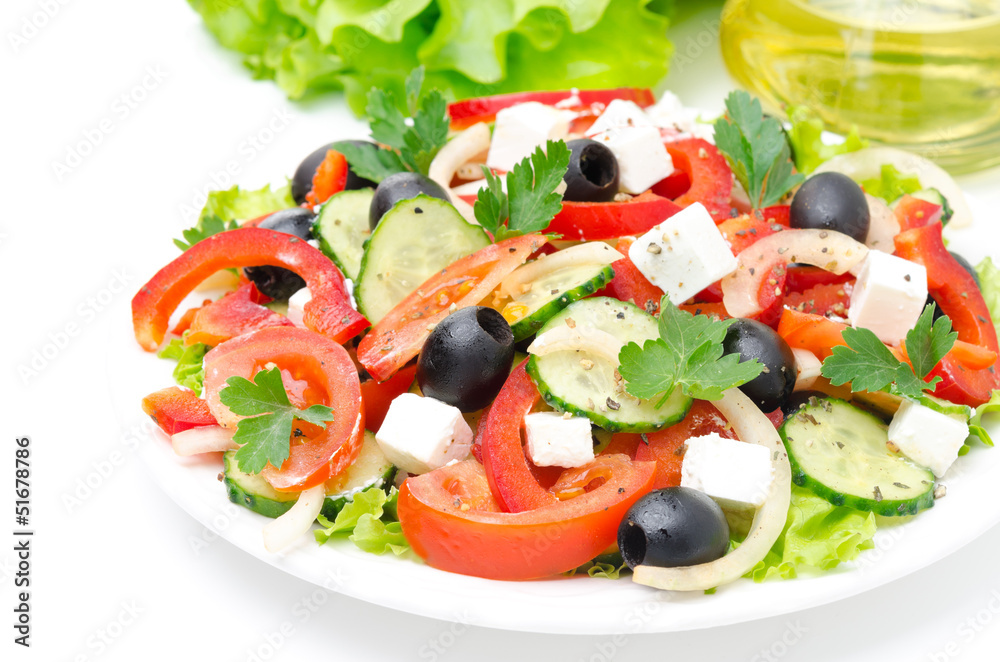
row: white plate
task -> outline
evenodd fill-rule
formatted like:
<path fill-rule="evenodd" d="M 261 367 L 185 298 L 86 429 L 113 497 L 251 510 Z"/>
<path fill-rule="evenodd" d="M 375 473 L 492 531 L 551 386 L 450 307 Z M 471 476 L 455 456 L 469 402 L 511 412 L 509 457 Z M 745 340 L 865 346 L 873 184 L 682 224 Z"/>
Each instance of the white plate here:
<path fill-rule="evenodd" d="M 362 600 L 419 615 L 476 625 L 531 632 L 595 634 L 680 631 L 720 626 L 797 611 L 847 598 L 908 575 L 960 549 L 1000 521 L 1000 503 L 993 487 L 1000 477 L 1000 451 L 977 448 L 956 463 L 944 481 L 949 491 L 933 508 L 902 524 L 883 519 L 875 539 L 876 548 L 862 553 L 858 560 L 833 572 L 790 580 L 755 584 L 745 579 L 721 588 L 713 595 L 658 592 L 626 580 L 614 581 L 578 577 L 526 582 L 499 582 L 446 573 L 412 561 L 363 553 L 347 541 L 320 547 L 308 537 L 280 556 L 267 553 L 263 548 L 261 528 L 269 520 L 231 503 L 217 477 L 221 469 L 221 457 L 181 458 L 174 455 L 165 436 L 157 432 L 158 438 L 146 440 L 138 448 L 156 482 L 192 517 L 233 544 L 269 564 L 302 579 Z M 143 352 L 134 341 L 130 324 L 121 324 L 109 342 L 108 365 L 117 412 L 137 412 L 141 396 L 171 384 L 172 363 Z M 983 246 L 995 246 L 1000 238 L 1000 228 L 980 222 L 976 228 L 953 234 L 951 248 L 974 258 L 983 255 Z"/>

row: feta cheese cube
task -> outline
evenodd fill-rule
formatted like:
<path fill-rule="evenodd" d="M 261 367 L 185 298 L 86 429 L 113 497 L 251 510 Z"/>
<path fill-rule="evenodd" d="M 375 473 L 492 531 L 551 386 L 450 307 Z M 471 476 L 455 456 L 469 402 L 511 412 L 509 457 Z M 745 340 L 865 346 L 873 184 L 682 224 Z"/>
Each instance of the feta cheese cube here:
<path fill-rule="evenodd" d="M 898 344 L 915 324 L 925 306 L 928 293 L 926 267 L 881 251 L 871 250 L 862 264 L 850 301 L 848 319 L 852 326 L 870 329 L 882 341 L 891 344 Z"/>
<path fill-rule="evenodd" d="M 286 316 L 297 326 L 304 328 L 303 318 L 304 314 L 304 307 L 312 298 L 311 292 L 308 287 L 303 287 L 292 295 L 288 300 L 288 306 Z"/>
<path fill-rule="evenodd" d="M 459 409 L 429 397 L 424 397 L 411 393 L 404 393 L 393 400 L 382 424 L 376 435 L 376 441 L 387 458 L 399 468 L 411 474 L 419 475 L 441 467 L 454 460 L 461 460 L 469 454 L 473 437 L 472 431 Z"/>
<path fill-rule="evenodd" d="M 491 142 L 486 161 L 487 167 L 509 172 L 516 164 L 550 139 L 561 139 L 566 136 L 573 113 L 535 102 L 527 102 L 500 110 L 497 114 Z"/>
<path fill-rule="evenodd" d="M 889 441 L 896 445 L 904 455 L 916 463 L 933 471 L 936 477 L 942 477 L 957 458 L 960 449 L 969 435 L 969 429 L 966 419 L 960 416 L 950 416 L 909 400 L 905 399 L 891 421 L 888 431 Z"/>
<path fill-rule="evenodd" d="M 652 127 L 653 124 L 642 109 L 635 102 L 619 99 L 615 99 L 610 102 L 602 113 L 584 134 L 589 137 L 605 132 L 628 127 Z"/>
<path fill-rule="evenodd" d="M 526 446 L 529 457 L 536 466 L 556 466 L 570 468 L 583 466 L 594 460 L 593 440 L 590 420 L 582 417 L 573 417 L 565 418 L 562 414 L 551 412 L 539 412 L 525 415 L 524 420 L 527 441 Z"/>
<path fill-rule="evenodd" d="M 688 439 L 681 471 L 681 486 L 700 490 L 715 499 L 758 507 L 766 500 L 773 478 L 773 468 L 768 449 L 762 446 L 725 438 L 715 433 Z"/>
<path fill-rule="evenodd" d="M 712 218 L 702 204 L 696 203 L 682 210 L 653 228 L 634 242 L 629 250 L 629 257 L 639 271 L 651 282 L 662 289 L 672 302 L 679 305 L 708 286 L 736 270 L 738 263 Z"/>
<path fill-rule="evenodd" d="M 646 115 L 654 126 L 665 131 L 666 139 L 700 138 L 714 144 L 714 126 L 710 123 L 699 121 L 701 113 L 696 109 L 685 107 L 677 96 L 670 92 L 665 92 L 655 105 L 645 110 Z"/>
<path fill-rule="evenodd" d="M 674 169 L 671 158 L 664 145 L 657 128 L 650 126 L 641 127 L 627 126 L 619 128 L 613 128 L 594 135 L 593 139 L 606 145 L 616 157 L 619 167 L 619 189 L 630 194 L 638 194 L 647 190 L 654 184 L 671 174 Z"/>

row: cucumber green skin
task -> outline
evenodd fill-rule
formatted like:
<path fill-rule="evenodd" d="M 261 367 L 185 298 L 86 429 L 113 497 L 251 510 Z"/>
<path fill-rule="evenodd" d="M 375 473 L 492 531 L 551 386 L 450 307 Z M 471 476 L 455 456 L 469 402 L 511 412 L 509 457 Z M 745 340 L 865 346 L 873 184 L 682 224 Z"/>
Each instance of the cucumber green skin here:
<path fill-rule="evenodd" d="M 546 324 L 548 320 L 572 303 L 593 294 L 605 286 L 614 276 L 614 270 L 610 265 L 606 265 L 594 278 L 579 286 L 555 296 L 549 301 L 531 314 L 519 320 L 511 326 L 515 342 L 519 342 L 533 335 Z"/>
<path fill-rule="evenodd" d="M 318 238 L 321 251 L 330 258 L 346 277 L 356 281 L 359 273 L 352 273 L 348 266 L 341 260 L 335 247 L 329 242 L 327 237 L 323 230 L 323 211 L 321 211 L 313 225 L 313 236 Z M 336 204 L 336 197 L 346 195 L 352 197 L 359 197 L 366 194 L 369 206 L 374 193 L 371 189 L 362 189 L 353 191 L 343 191 L 334 195 L 325 205 Z M 364 218 L 365 225 L 367 228 L 368 221 L 367 214 Z M 358 248 L 363 251 L 363 247 Z"/>
<path fill-rule="evenodd" d="M 280 501 L 252 493 L 246 490 L 226 473 L 223 480 L 226 487 L 229 499 L 232 503 L 243 506 L 256 513 L 271 518 L 276 518 L 286 513 L 296 503 L 296 499 L 285 501 Z M 322 515 L 328 519 L 333 521 L 349 500 L 347 496 L 326 496 L 321 511 Z M 381 477 L 382 485 L 387 491 L 392 485 L 397 469 L 393 466 Z"/>
<path fill-rule="evenodd" d="M 794 417 L 789 417 L 777 431 L 786 449 L 791 470 L 793 484 L 807 489 L 836 506 L 846 506 L 857 510 L 873 512 L 877 515 L 892 517 L 913 515 L 934 505 L 934 484 L 929 485 L 926 491 L 913 499 L 901 500 L 884 499 L 880 501 L 871 498 L 848 494 L 832 489 L 807 474 L 798 463 L 791 444 L 787 440 L 787 428 Z M 830 398 L 831 403 L 841 403 L 847 406 L 853 406 L 844 401 Z M 808 407 L 802 407 L 799 412 L 804 411 Z M 873 414 L 869 415 L 878 420 Z"/>

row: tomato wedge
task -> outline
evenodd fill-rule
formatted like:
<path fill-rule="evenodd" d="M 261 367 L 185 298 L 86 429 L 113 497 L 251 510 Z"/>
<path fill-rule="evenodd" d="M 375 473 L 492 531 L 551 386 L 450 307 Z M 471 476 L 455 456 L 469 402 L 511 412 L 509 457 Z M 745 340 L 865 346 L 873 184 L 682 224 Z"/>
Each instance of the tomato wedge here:
<path fill-rule="evenodd" d="M 850 301 L 850 292 L 853 285 L 853 278 L 849 282 L 841 283 L 816 285 L 801 292 L 789 292 L 785 295 L 784 304 L 799 311 L 824 316 L 831 314 L 846 318 Z"/>
<path fill-rule="evenodd" d="M 523 263 L 548 240 L 543 235 L 533 234 L 511 238 L 484 248 L 459 260 L 430 278 L 389 312 L 362 340 L 358 347 L 358 360 L 374 379 L 384 381 L 417 355 L 434 326 L 448 315 L 452 305 L 459 309 L 478 304 L 490 294 L 506 276 Z"/>
<path fill-rule="evenodd" d="M 534 101 L 547 105 L 561 104 L 560 107 L 573 111 L 590 110 L 595 115 L 599 114 L 607 104 L 616 99 L 629 100 L 644 108 L 655 104 L 655 97 L 649 88 L 621 88 L 575 91 L 575 95 L 579 102 L 573 101 L 574 91 L 556 91 L 522 92 L 465 99 L 448 105 L 448 113 L 451 118 L 451 129 L 456 130 L 464 129 L 479 122 L 494 122 L 497 111 L 522 103 Z"/>
<path fill-rule="evenodd" d="M 653 433 L 642 435 L 644 443 L 638 444 L 635 456 L 636 461 L 656 461 L 656 468 L 652 488 L 653 490 L 680 485 L 684 449 L 684 445 L 689 438 L 715 433 L 726 438 L 735 439 L 736 435 L 718 410 L 709 402 L 695 399 L 688 413 L 681 422 Z"/>
<path fill-rule="evenodd" d="M 631 237 L 623 237 L 617 241 L 616 249 L 625 257 L 616 261 L 612 265 L 615 275 L 608 288 L 610 296 L 625 302 L 631 302 L 643 309 L 650 314 L 657 314 L 659 310 L 659 305 L 664 292 L 652 283 L 641 273 L 628 256 L 629 247 L 636 241 Z"/>
<path fill-rule="evenodd" d="M 549 225 L 545 232 L 562 234 L 565 240 L 606 240 L 628 235 L 641 235 L 681 210 L 680 206 L 667 199 L 648 191 L 628 200 L 619 202 L 563 202 L 562 208 Z"/>
<path fill-rule="evenodd" d="M 774 206 L 724 220 L 717 227 L 729 245 L 735 256 L 757 241 L 772 234 L 789 228 L 789 206 Z"/>
<path fill-rule="evenodd" d="M 733 174 L 725 158 L 715 146 L 698 137 L 666 143 L 666 147 L 676 168 L 686 172 L 690 178 L 691 184 L 687 191 L 674 201 L 682 207 L 698 202 L 702 203 L 717 223 L 731 217 L 731 193 L 733 185 Z"/>
<path fill-rule="evenodd" d="M 168 327 L 170 316 L 185 297 L 201 282 L 219 270 L 252 266 L 278 266 L 295 272 L 304 279 L 312 294 L 312 300 L 305 305 L 304 324 L 310 329 L 340 343 L 346 342 L 370 325 L 351 305 L 342 274 L 325 255 L 302 240 L 292 235 L 258 228 L 239 228 L 212 236 L 194 245 L 152 277 L 132 299 L 133 322 L 136 339 L 146 351 L 154 351 L 162 341 Z"/>
<path fill-rule="evenodd" d="M 407 479 L 400 491 L 397 510 L 403 531 L 415 552 L 432 567 L 451 572 L 500 580 L 524 580 L 546 577 L 570 570 L 593 558 L 616 540 L 618 527 L 628 508 L 650 489 L 655 465 L 651 463 L 633 463 L 624 454 L 599 457 L 595 462 L 607 465 L 609 477 L 602 485 L 580 496 L 525 512 L 511 513 L 499 512 L 499 507 L 491 498 L 485 471 L 476 461 L 470 460 Z"/>
<path fill-rule="evenodd" d="M 236 376 L 252 379 L 254 374 L 272 362 L 296 380 L 305 380 L 312 387 L 305 390 L 303 397 L 308 404 L 323 404 L 333 409 L 334 420 L 316 435 L 296 437 L 291 443 L 289 459 L 279 468 L 266 466 L 261 475 L 278 491 L 301 491 L 322 483 L 346 468 L 357 458 L 363 439 L 365 420 L 358 373 L 347 351 L 333 340 L 308 330 L 295 327 L 269 327 L 226 341 L 205 355 L 205 388 L 208 405 L 221 426 L 231 428 L 238 423 L 239 418 L 222 404 L 219 394 L 229 377 Z"/>
<path fill-rule="evenodd" d="M 492 493 L 502 509 L 509 512 L 521 512 L 552 504 L 557 501 L 556 497 L 536 480 L 523 447 L 521 433 L 524 418 L 541 399 L 538 389 L 525 371 L 526 360 L 513 370 L 491 407 L 488 413 L 480 423 L 480 438 L 482 462 Z"/>
<path fill-rule="evenodd" d="M 210 411 L 207 402 L 203 400 L 190 391 L 174 386 L 157 391 L 146 396 L 142 401 L 142 409 L 166 434 L 171 435 L 191 428 L 217 425 L 216 420 Z"/>
<path fill-rule="evenodd" d="M 288 318 L 261 305 L 270 301 L 269 297 L 259 292 L 253 283 L 249 282 L 242 285 L 235 291 L 227 294 L 218 300 L 198 309 L 191 321 L 190 332 L 185 339 L 185 344 L 190 345 L 198 343 L 214 346 L 232 338 L 262 328 L 273 326 L 294 326 Z"/>
<path fill-rule="evenodd" d="M 413 364 L 400 370 L 388 380 L 380 383 L 373 379 L 369 379 L 361 383 L 360 387 L 365 410 L 366 424 L 370 429 L 376 431 L 381 427 L 392 401 L 400 395 L 408 391 L 415 379 L 417 365 Z"/>

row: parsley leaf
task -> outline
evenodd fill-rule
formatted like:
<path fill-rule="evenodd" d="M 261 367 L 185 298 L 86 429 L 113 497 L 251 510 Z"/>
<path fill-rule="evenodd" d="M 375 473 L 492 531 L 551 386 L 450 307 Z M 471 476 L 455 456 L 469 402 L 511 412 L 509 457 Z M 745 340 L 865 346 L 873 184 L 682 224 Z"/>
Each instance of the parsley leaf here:
<path fill-rule="evenodd" d="M 221 402 L 237 415 L 250 417 L 240 420 L 233 440 L 242 446 L 235 455 L 241 471 L 252 474 L 260 473 L 268 463 L 279 469 L 289 455 L 294 418 L 322 426 L 333 419 L 332 409 L 322 405 L 314 405 L 302 411 L 290 404 L 282 382 L 280 369 L 275 368 L 259 371 L 252 382 L 242 377 L 234 376 L 226 380 L 227 386 L 220 391 Z"/>
<path fill-rule="evenodd" d="M 390 149 L 384 149 L 374 145 L 351 145 L 345 142 L 336 143 L 335 148 L 343 154 L 357 174 L 377 182 L 394 173 L 408 171 L 427 174 L 431 162 L 447 141 L 449 126 L 446 101 L 438 89 L 422 94 L 424 73 L 423 66 L 412 71 L 405 84 L 406 104 L 412 116 L 411 122 L 398 107 L 394 96 L 391 92 L 376 88 L 369 91 L 366 111 L 369 117 L 371 138 Z"/>
<path fill-rule="evenodd" d="M 785 194 L 804 180 L 804 175 L 792 173 L 791 153 L 786 136 L 779 121 L 774 118 L 765 118 L 759 101 L 744 91 L 732 91 L 726 99 L 726 114 L 715 122 L 715 133 L 716 145 L 723 154 L 735 175 L 748 194 L 752 205 L 757 209 L 776 204 Z"/>
<path fill-rule="evenodd" d="M 546 142 L 545 151 L 540 147 L 513 167 L 506 175 L 506 193 L 499 177 L 483 168 L 488 185 L 479 190 L 474 207 L 474 211 L 477 221 L 499 241 L 515 236 L 544 230 L 561 208 L 562 194 L 555 191 L 563 180 L 569 164 L 570 152 L 564 141 L 551 141 Z"/>
<path fill-rule="evenodd" d="M 741 362 L 738 354 L 724 354 L 722 342 L 732 320 L 719 321 L 704 315 L 693 315 L 679 309 L 666 296 L 660 301 L 661 313 L 658 327 L 660 338 L 647 340 L 642 347 L 633 342 L 623 347 L 619 355 L 619 371 L 626 381 L 626 392 L 640 398 L 649 399 L 662 394 L 656 406 L 662 406 L 678 385 L 687 396 L 708 400 L 719 400 L 726 389 L 741 385 L 759 376 L 764 366 L 757 360 Z"/>
<path fill-rule="evenodd" d="M 184 252 L 201 241 L 209 237 L 238 227 L 238 223 L 234 220 L 224 221 L 219 217 L 215 215 L 211 215 L 202 217 L 197 225 L 182 232 L 183 240 L 179 239 L 173 239 L 174 244 Z"/>
<path fill-rule="evenodd" d="M 837 386 L 849 383 L 852 391 L 887 391 L 914 400 L 919 399 L 924 391 L 932 390 L 942 378 L 936 377 L 929 381 L 924 379 L 951 348 L 957 338 L 947 317 L 942 317 L 933 323 L 933 305 L 927 305 L 914 328 L 908 332 L 905 341 L 906 352 L 913 367 L 899 360 L 872 331 L 864 328 L 846 328 L 842 335 L 846 345 L 834 347 L 831 355 L 823 362 L 821 373 Z"/>

